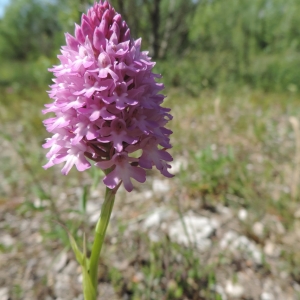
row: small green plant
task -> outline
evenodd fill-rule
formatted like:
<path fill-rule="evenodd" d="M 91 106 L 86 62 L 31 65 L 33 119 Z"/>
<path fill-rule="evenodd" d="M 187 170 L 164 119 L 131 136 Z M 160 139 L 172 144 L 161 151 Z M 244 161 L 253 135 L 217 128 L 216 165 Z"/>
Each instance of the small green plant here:
<path fill-rule="evenodd" d="M 208 147 L 198 152 L 193 155 L 196 165 L 199 171 L 199 183 L 207 188 L 209 193 L 217 192 L 217 188 L 226 187 L 228 184 L 229 179 L 234 171 L 234 166 L 235 160 L 233 148 L 229 145 L 224 153 L 219 153 L 213 150 L 212 147 Z"/>
<path fill-rule="evenodd" d="M 144 256 L 141 268 L 139 268 L 139 277 L 128 277 L 126 271 L 122 272 L 114 268 L 110 270 L 110 277 L 117 291 L 121 291 L 126 294 L 130 295 L 131 299 L 151 300 L 162 299 L 171 300 L 187 298 L 190 299 L 217 299 L 217 294 L 213 290 L 215 282 L 214 265 L 209 265 L 202 263 L 195 249 L 189 249 L 172 242 L 167 237 L 159 242 L 152 242 L 144 238 L 140 241 L 145 249 L 150 249 Z"/>

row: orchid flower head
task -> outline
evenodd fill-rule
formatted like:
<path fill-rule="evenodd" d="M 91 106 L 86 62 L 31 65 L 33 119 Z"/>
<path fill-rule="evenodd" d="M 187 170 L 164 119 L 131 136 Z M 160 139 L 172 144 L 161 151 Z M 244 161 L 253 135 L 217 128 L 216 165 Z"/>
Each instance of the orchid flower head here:
<path fill-rule="evenodd" d="M 171 148 L 170 139 L 171 131 L 165 127 L 167 123 L 172 117 L 168 109 L 161 106 L 165 97 L 160 93 L 164 85 L 155 81 L 162 76 L 151 72 L 155 64 L 145 51 L 141 51 L 141 39 L 134 40 L 126 23 L 107 1 L 101 1 L 90 7 L 87 13 L 82 15 L 81 24 L 75 26 L 75 35 L 65 33 L 66 45 L 62 47 L 59 57 L 60 64 L 48 70 L 54 73 L 53 83 L 49 92 L 49 97 L 53 100 L 51 104 L 46 104 L 43 113 L 54 112 L 55 116 L 44 120 L 44 126 L 53 136 L 47 139 L 44 148 L 50 148 L 47 156 L 48 162 L 44 167 L 45 169 L 57 164 L 64 162 L 62 173 L 66 175 L 74 165 L 80 172 L 90 168 L 92 163 L 107 173 L 102 182 L 109 188 L 113 189 L 122 182 L 129 193 L 133 189 L 132 178 L 141 183 L 146 181 L 146 170 L 155 167 L 165 176 L 172 177 L 168 171 L 172 157 L 167 151 Z M 140 150 L 140 157 L 134 157 L 133 152 Z"/>

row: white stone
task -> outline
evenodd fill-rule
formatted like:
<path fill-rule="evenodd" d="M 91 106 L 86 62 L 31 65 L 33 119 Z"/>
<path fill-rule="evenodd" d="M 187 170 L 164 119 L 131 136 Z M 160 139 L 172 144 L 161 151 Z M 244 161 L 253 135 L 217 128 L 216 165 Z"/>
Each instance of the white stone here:
<path fill-rule="evenodd" d="M 25 220 L 21 220 L 19 224 L 20 231 L 24 231 L 31 227 L 30 224 L 29 220 L 23 219 Z M 0 242 L 1 244 L 1 240 L 0 238 Z"/>
<path fill-rule="evenodd" d="M 296 218 L 300 218 L 300 208 L 299 208 L 295 211 L 294 216 Z"/>
<path fill-rule="evenodd" d="M 42 243 L 43 239 L 42 235 L 39 233 L 37 232 L 33 234 L 34 240 L 36 243 Z"/>
<path fill-rule="evenodd" d="M 101 208 L 101 204 L 100 206 L 99 201 L 97 202 L 93 201 L 89 200 L 91 201 L 87 201 L 86 206 L 86 210 L 87 214 L 91 214 L 96 212 L 94 211 L 98 211 L 99 212 Z"/>
<path fill-rule="evenodd" d="M 55 276 L 55 281 L 56 279 L 54 286 L 54 290 L 57 296 L 58 297 L 59 297 L 66 300 L 73 299 L 73 297 L 70 293 L 70 287 L 71 279 L 69 275 L 61 273 L 57 273 Z"/>
<path fill-rule="evenodd" d="M 160 239 L 162 235 L 162 231 L 167 231 L 168 229 L 168 220 L 170 220 L 171 216 L 174 214 L 173 211 L 166 208 L 157 208 L 157 209 L 147 216 L 142 224 L 142 228 L 146 231 L 148 232 L 148 236 L 150 240 L 154 242 L 158 242 Z"/>
<path fill-rule="evenodd" d="M 87 201 L 86 208 L 86 212 L 89 217 L 89 222 L 93 224 L 95 224 L 98 220 L 100 215 L 101 209 L 101 204 L 100 206 L 99 201 L 89 200 L 91 201 Z"/>
<path fill-rule="evenodd" d="M 248 217 L 248 213 L 246 209 L 240 209 L 238 212 L 238 217 L 241 221 L 245 221 L 247 218 Z"/>
<path fill-rule="evenodd" d="M 186 170 L 188 165 L 188 163 L 186 159 L 182 157 L 177 159 L 176 159 L 172 162 L 170 162 L 171 168 L 169 169 L 170 171 L 170 173 L 175 174 L 179 173 L 182 170 Z"/>
<path fill-rule="evenodd" d="M 54 264 L 53 265 L 53 271 L 58 272 L 62 270 L 65 266 L 67 262 L 67 258 L 68 258 L 67 252 L 62 252 L 55 260 Z"/>
<path fill-rule="evenodd" d="M 145 191 L 143 193 L 143 197 L 144 195 L 145 199 L 149 199 L 153 198 L 153 192 L 150 190 Z"/>
<path fill-rule="evenodd" d="M 272 294 L 267 292 L 263 292 L 261 295 L 260 299 L 263 300 L 275 300 L 275 298 Z"/>
<path fill-rule="evenodd" d="M 9 298 L 9 289 L 6 287 L 2 288 L 0 288 L 0 300 L 8 300 Z"/>
<path fill-rule="evenodd" d="M 169 191 L 170 189 L 169 181 L 167 180 L 154 179 L 152 184 L 152 188 L 155 194 L 156 193 L 165 193 Z"/>
<path fill-rule="evenodd" d="M 91 189 L 91 190 L 90 194 L 91 198 L 95 198 L 98 199 L 103 197 L 103 193 L 102 195 L 100 189 L 96 188 L 95 189 Z M 89 203 L 89 202 L 90 201 L 86 202 Z"/>
<path fill-rule="evenodd" d="M 161 235 L 158 233 L 154 231 L 150 231 L 148 234 L 149 239 L 153 242 L 159 242 L 161 239 Z"/>
<path fill-rule="evenodd" d="M 290 192 L 290 187 L 288 186 L 283 186 L 282 189 L 282 191 L 286 193 L 287 194 L 291 193 Z"/>
<path fill-rule="evenodd" d="M 81 274 L 79 275 L 78 275 L 77 279 L 79 283 L 82 283 L 83 281 L 83 275 Z"/>
<path fill-rule="evenodd" d="M 90 223 L 92 224 L 96 224 L 100 216 L 100 214 L 101 210 L 98 211 L 100 212 L 96 212 L 90 215 L 89 220 Z"/>
<path fill-rule="evenodd" d="M 280 278 L 284 280 L 287 280 L 289 277 L 289 273 L 285 271 L 281 271 L 279 274 Z"/>
<path fill-rule="evenodd" d="M 72 275 L 76 273 L 77 273 L 77 269 L 80 267 L 78 263 L 76 261 L 72 260 L 66 265 L 67 266 L 63 269 L 63 273 L 67 274 Z"/>
<path fill-rule="evenodd" d="M 160 224 L 162 220 L 161 212 L 159 211 L 155 211 L 146 218 L 144 222 L 144 228 L 148 229 L 149 228 L 160 225 Z"/>
<path fill-rule="evenodd" d="M 35 198 L 33 202 L 35 207 L 37 208 L 41 208 L 43 205 L 42 200 L 38 198 L 36 198 L 36 200 Z M 46 201 L 45 202 L 46 204 Z"/>
<path fill-rule="evenodd" d="M 279 257 L 280 253 L 280 249 L 273 243 L 271 241 L 267 241 L 265 244 L 264 249 L 264 253 L 269 256 L 272 257 Z"/>
<path fill-rule="evenodd" d="M 210 148 L 211 148 L 212 151 L 216 151 L 217 149 L 217 145 L 215 144 L 211 144 Z"/>
<path fill-rule="evenodd" d="M 218 284 L 214 286 L 214 288 L 215 292 L 219 294 L 220 295 L 222 300 L 227 300 L 227 297 L 225 293 L 224 289 L 220 284 L 219 286 Z"/>
<path fill-rule="evenodd" d="M 276 227 L 277 233 L 282 235 L 285 234 L 286 231 L 282 223 L 278 221 L 276 223 Z"/>
<path fill-rule="evenodd" d="M 15 239 L 10 236 L 12 235 L 6 234 L 5 234 L 1 236 L 0 239 L 0 244 L 1 244 L 6 247 L 10 247 L 14 245 L 15 241 Z"/>
<path fill-rule="evenodd" d="M 251 241 L 245 236 L 239 236 L 236 232 L 232 231 L 228 231 L 221 240 L 220 243 L 220 247 L 223 249 L 227 249 L 233 252 L 237 252 L 240 251 L 246 254 L 250 258 L 252 258 L 255 263 L 260 264 L 262 263 L 262 254 L 261 252 L 256 245 L 256 244 Z"/>
<path fill-rule="evenodd" d="M 167 219 L 172 215 L 172 211 L 165 208 L 159 208 L 155 210 L 150 214 L 148 215 L 144 221 L 143 226 L 146 230 L 147 229 L 160 226 L 163 221 Z"/>
<path fill-rule="evenodd" d="M 260 222 L 255 222 L 252 227 L 253 232 L 256 236 L 261 237 L 263 236 L 264 232 L 264 227 L 262 223 Z"/>
<path fill-rule="evenodd" d="M 225 290 L 229 297 L 238 298 L 239 298 L 244 294 L 244 290 L 243 286 L 240 285 L 231 281 L 227 281 L 226 284 Z"/>
<path fill-rule="evenodd" d="M 211 246 L 211 242 L 209 238 L 217 228 L 219 225 L 216 220 L 210 219 L 204 217 L 196 216 L 188 216 L 188 215 L 170 224 L 169 229 L 169 234 L 170 238 L 180 244 L 187 246 L 191 244 L 196 246 L 200 250 L 205 250 Z"/>
<path fill-rule="evenodd" d="M 254 167 L 253 164 L 247 164 L 246 167 L 249 171 L 253 170 Z"/>
<path fill-rule="evenodd" d="M 293 286 L 294 290 L 298 292 L 299 294 L 300 292 L 300 285 L 295 282 L 294 281 Z"/>
<path fill-rule="evenodd" d="M 238 234 L 236 232 L 232 231 L 227 231 L 229 232 L 226 232 L 220 242 L 220 247 L 223 249 L 225 249 L 230 246 L 230 242 L 231 243 L 238 238 Z"/>
<path fill-rule="evenodd" d="M 221 205 L 217 205 L 217 207 L 216 208 L 218 213 L 227 217 L 231 217 L 232 216 L 232 212 L 231 209 L 225 206 Z"/>

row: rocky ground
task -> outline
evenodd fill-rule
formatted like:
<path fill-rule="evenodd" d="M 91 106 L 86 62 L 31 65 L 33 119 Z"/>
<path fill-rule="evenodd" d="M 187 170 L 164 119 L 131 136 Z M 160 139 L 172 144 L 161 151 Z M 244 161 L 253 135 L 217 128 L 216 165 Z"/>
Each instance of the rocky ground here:
<path fill-rule="evenodd" d="M 184 202 L 192 199 L 180 199 L 174 202 L 174 197 L 178 196 L 178 187 L 175 180 L 166 180 L 159 177 L 151 177 L 147 184 L 128 195 L 123 189 L 117 196 L 100 268 L 99 281 L 100 299 L 131 299 L 130 288 L 133 282 L 137 285 L 147 281 L 143 268 L 144 260 L 148 260 L 149 245 L 160 245 L 167 238 L 170 242 L 192 250 L 194 256 L 200 259 L 198 268 L 210 267 L 214 275 L 214 281 L 204 284 L 200 279 L 198 293 L 189 298 L 185 296 L 181 299 L 220 299 L 287 300 L 300 299 L 300 284 L 290 273 L 282 256 L 283 251 L 300 243 L 300 234 L 296 231 L 288 232 L 277 217 L 268 213 L 260 220 L 253 223 L 251 213 L 245 207 L 235 210 L 221 204 L 207 207 L 201 205 L 201 200 L 193 199 L 194 207 Z M 63 229 L 54 233 L 52 226 L 59 230 L 49 203 L 35 198 L 34 209 L 24 209 L 23 199 L 15 198 L 8 202 L 0 202 L 0 250 L 0 300 L 26 299 L 64 300 L 83 299 L 81 292 L 81 278 L 80 270 L 72 252 L 62 241 Z M 104 191 L 95 189 L 89 195 L 85 215 L 80 216 L 70 208 L 78 206 L 79 190 L 69 189 L 59 194 L 55 205 L 65 212 L 58 217 L 66 224 L 70 224 L 77 219 L 84 219 L 76 233 L 77 238 L 82 238 L 83 231 L 87 233 L 91 242 L 92 228 L 98 217 Z M 121 274 L 122 289 L 112 283 L 113 278 L 109 270 L 113 268 Z M 152 284 L 153 296 L 144 296 L 139 299 L 160 299 L 159 295 L 155 298 L 155 284 Z M 197 280 L 187 276 L 188 284 L 198 286 Z M 210 296 L 205 297 L 201 290 L 211 290 Z M 295 210 L 295 218 L 300 220 L 300 210 Z M 164 285 L 169 287 L 177 283 L 171 280 Z M 251 227 L 246 233 L 246 226 Z M 179 257 L 178 263 L 184 259 Z M 166 269 L 161 272 L 170 272 Z"/>
<path fill-rule="evenodd" d="M 295 116 L 300 115 L 298 96 L 290 97 L 287 102 L 286 95 L 260 93 L 248 91 L 218 99 L 218 93 L 207 93 L 198 98 L 189 98 L 175 90 L 166 98 L 174 116 L 171 127 L 174 132 L 172 154 L 175 158 L 172 172 L 177 175 L 171 179 L 162 178 L 156 171 L 149 172 L 146 183 L 138 185 L 132 193 L 127 193 L 122 189 L 118 192 L 99 267 L 99 299 L 122 300 L 232 300 L 300 300 L 300 196 L 299 185 L 300 163 L 300 123 Z M 89 250 L 93 240 L 93 229 L 98 218 L 103 200 L 104 190 L 100 175 L 94 168 L 82 173 L 73 170 L 64 178 L 58 166 L 45 171 L 41 167 L 45 161 L 45 152 L 41 146 L 46 134 L 42 125 L 41 107 L 47 100 L 44 91 L 31 91 L 26 94 L 7 95 L 0 111 L 0 117 L 4 120 L 0 132 L 0 300 L 65 300 L 82 299 L 80 269 L 71 250 L 64 225 L 71 232 L 80 247 L 85 233 Z"/>

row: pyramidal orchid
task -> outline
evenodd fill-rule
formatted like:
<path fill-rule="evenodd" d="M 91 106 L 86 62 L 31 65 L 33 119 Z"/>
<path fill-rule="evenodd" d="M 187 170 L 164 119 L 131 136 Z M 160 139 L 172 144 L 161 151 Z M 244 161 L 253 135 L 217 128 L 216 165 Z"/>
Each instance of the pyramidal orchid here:
<path fill-rule="evenodd" d="M 168 109 L 161 106 L 164 96 L 158 93 L 165 87 L 156 81 L 160 76 L 152 72 L 155 63 L 151 61 L 147 52 L 141 50 L 141 39 L 131 39 L 130 30 L 120 14 L 116 13 L 108 2 L 101 2 L 96 4 L 88 11 L 87 15 L 83 14 L 80 26 L 76 24 L 75 35 L 66 34 L 66 46 L 63 46 L 59 56 L 60 64 L 49 70 L 56 76 L 49 95 L 53 100 L 52 104 L 47 104 L 42 113 L 54 112 L 55 116 L 44 121 L 47 130 L 53 134 L 43 146 L 50 149 L 47 157 L 49 161 L 44 168 L 65 162 L 62 173 L 66 175 L 74 165 L 80 172 L 90 168 L 91 164 L 105 171 L 108 165 L 111 174 L 107 174 L 103 181 L 110 189 L 115 188 L 121 180 L 129 193 L 133 188 L 131 177 L 140 182 L 145 182 L 146 178 L 145 169 L 150 169 L 154 166 L 165 176 L 172 177 L 168 170 L 172 157 L 165 151 L 171 147 L 169 138 L 171 131 L 165 128 L 166 123 L 172 118 Z M 131 153 L 141 149 L 140 157 L 133 159 Z"/>
<path fill-rule="evenodd" d="M 60 64 L 49 70 L 55 75 L 49 95 L 53 102 L 45 105 L 44 113 L 54 113 L 55 116 L 43 121 L 47 131 L 53 134 L 42 147 L 48 148 L 46 169 L 56 164 L 64 163 L 61 171 L 65 176 L 75 164 L 78 171 L 84 171 L 92 166 L 102 169 L 106 175 L 103 180 L 106 187 L 106 193 L 99 220 L 96 226 L 95 237 L 90 259 L 86 258 L 85 250 L 82 254 L 70 235 L 71 244 L 83 271 L 83 285 L 85 299 L 97 299 L 97 279 L 98 261 L 113 205 L 116 191 L 122 183 L 129 193 L 133 190 L 132 178 L 141 183 L 146 182 L 146 170 L 155 167 L 166 177 L 172 177 L 168 170 L 173 157 L 166 151 L 171 148 L 169 136 L 172 132 L 164 126 L 172 119 L 169 109 L 161 106 L 165 97 L 160 93 L 165 86 L 155 81 L 161 76 L 152 72 L 154 65 L 147 52 L 141 50 L 141 39 L 134 40 L 126 23 L 107 1 L 100 1 L 88 10 L 87 15 L 83 14 L 80 25 L 75 24 L 75 35 L 66 34 L 66 46 L 63 46 L 59 56 Z"/>

